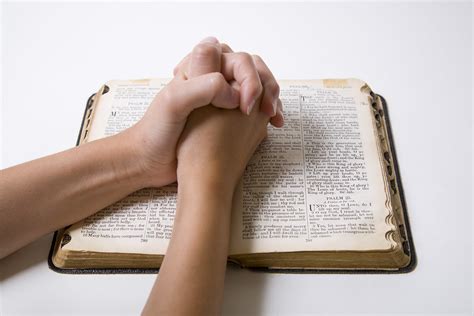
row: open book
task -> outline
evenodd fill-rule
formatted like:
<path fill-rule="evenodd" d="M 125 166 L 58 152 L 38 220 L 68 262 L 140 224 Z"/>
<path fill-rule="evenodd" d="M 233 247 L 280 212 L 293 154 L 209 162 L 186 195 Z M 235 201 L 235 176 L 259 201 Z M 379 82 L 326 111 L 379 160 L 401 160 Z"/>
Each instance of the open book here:
<path fill-rule="evenodd" d="M 281 129 L 269 127 L 268 138 L 261 143 L 248 165 L 236 191 L 233 202 L 229 260 L 244 267 L 275 269 L 329 269 L 406 271 L 414 266 L 414 252 L 391 138 L 384 98 L 372 92 L 367 84 L 357 79 L 329 79 L 302 81 L 279 81 L 286 125 Z M 75 224 L 56 232 L 50 255 L 50 267 L 64 272 L 73 271 L 155 271 L 161 264 L 171 236 L 176 204 L 177 184 L 164 187 L 143 189 Z M 167 83 L 169 79 L 147 79 L 145 80 L 110 81 L 89 99 L 83 119 L 78 145 L 118 133 L 132 125 L 141 118 L 154 96 Z"/>

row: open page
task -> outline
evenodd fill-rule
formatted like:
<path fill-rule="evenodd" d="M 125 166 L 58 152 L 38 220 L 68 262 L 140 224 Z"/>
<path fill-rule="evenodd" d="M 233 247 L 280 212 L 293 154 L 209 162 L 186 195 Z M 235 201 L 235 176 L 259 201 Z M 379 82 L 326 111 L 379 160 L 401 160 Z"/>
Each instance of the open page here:
<path fill-rule="evenodd" d="M 360 90 L 364 83 L 358 80 L 316 80 L 312 81 L 280 81 L 282 99 L 285 115 L 285 127 L 281 129 L 270 128 L 268 139 L 263 142 L 248 165 L 234 200 L 230 254 L 261 252 L 311 250 L 353 250 L 386 249 L 391 247 L 391 242 L 385 238 L 385 233 L 394 228 L 386 222 L 389 211 L 377 147 L 376 138 L 367 93 Z M 146 189 L 139 191 L 69 228 L 70 241 L 63 249 L 76 250 L 161 254 L 165 253 L 171 233 L 176 203 L 176 185 L 158 189 Z M 141 118 L 156 93 L 166 84 L 167 80 L 114 81 L 107 83 L 109 91 L 100 97 L 94 115 L 88 141 L 115 134 L 128 127 Z"/>
<path fill-rule="evenodd" d="M 240 254 L 260 252 L 317 250 L 370 250 L 389 249 L 394 242 L 384 237 L 387 232 L 396 228 L 386 221 L 390 213 L 387 193 L 381 166 L 376 132 L 371 107 L 368 101 L 369 89 L 360 89 L 365 86 L 364 82 L 354 79 L 343 80 L 281 81 L 281 98 L 284 104 L 285 126 L 281 129 L 270 127 L 268 138 L 259 147 L 246 168 L 234 204 L 230 254 Z"/>
<path fill-rule="evenodd" d="M 174 184 L 161 188 L 149 188 L 138 191 L 69 228 L 68 233 L 71 237 L 71 241 L 62 248 L 66 250 L 81 250 L 105 252 L 139 253 L 146 254 L 165 254 L 172 230 L 176 205 L 176 196 L 177 188 Z M 90 130 L 86 141 L 91 141 L 115 134 L 131 126 L 141 118 L 157 93 L 165 86 L 169 79 L 111 81 L 107 83 L 106 93 L 97 97 Z"/>

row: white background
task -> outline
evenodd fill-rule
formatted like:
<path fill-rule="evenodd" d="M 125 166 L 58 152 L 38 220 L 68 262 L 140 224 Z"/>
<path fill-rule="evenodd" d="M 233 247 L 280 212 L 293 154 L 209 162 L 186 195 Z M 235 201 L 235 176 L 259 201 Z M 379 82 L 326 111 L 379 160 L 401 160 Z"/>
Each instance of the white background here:
<path fill-rule="evenodd" d="M 227 271 L 223 314 L 252 315 L 286 315 L 327 313 L 424 313 L 469 314 L 472 309 L 472 133 L 472 5 L 468 2 L 452 4 L 370 3 L 231 4 L 46 4 L 8 3 L 2 7 L 2 119 L 1 123 L 3 168 L 74 146 L 86 99 L 107 80 L 152 77 L 170 77 L 174 66 L 203 36 L 214 35 L 234 48 L 261 55 L 279 80 L 334 77 L 357 77 L 367 81 L 375 91 L 385 96 L 388 102 L 398 156 L 419 263 L 415 272 L 402 275 L 305 275 L 261 274 L 233 268 Z M 126 315 L 139 314 L 156 275 L 62 275 L 49 270 L 46 261 L 51 239 L 50 234 L 1 261 L 1 315 L 30 314 L 64 315 L 75 314 Z"/>

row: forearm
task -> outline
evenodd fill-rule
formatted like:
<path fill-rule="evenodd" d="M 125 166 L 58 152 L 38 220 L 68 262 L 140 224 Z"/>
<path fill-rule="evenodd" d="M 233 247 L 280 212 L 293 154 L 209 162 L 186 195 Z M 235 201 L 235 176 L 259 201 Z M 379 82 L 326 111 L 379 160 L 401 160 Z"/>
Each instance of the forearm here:
<path fill-rule="evenodd" d="M 0 259 L 44 234 L 73 223 L 92 214 L 117 200 L 142 187 L 141 167 L 136 161 L 135 153 L 126 146 L 129 142 L 127 138 L 129 134 L 125 133 L 93 142 L 56 154 L 32 161 L 0 171 Z"/>
<path fill-rule="evenodd" d="M 233 193 L 233 187 L 206 180 L 202 181 L 197 175 L 194 181 L 185 181 L 179 182 L 178 191 L 178 202 L 172 237 L 156 282 L 142 314 L 214 315 L 218 313 L 221 305 L 229 243 L 231 206 Z"/>

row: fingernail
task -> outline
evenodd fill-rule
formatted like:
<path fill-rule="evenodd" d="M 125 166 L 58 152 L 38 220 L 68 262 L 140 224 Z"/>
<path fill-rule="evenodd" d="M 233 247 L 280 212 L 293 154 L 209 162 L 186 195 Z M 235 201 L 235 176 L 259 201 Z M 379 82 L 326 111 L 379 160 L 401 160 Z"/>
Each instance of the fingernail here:
<path fill-rule="evenodd" d="M 277 109 L 277 114 L 279 114 L 280 115 L 282 119 L 284 119 L 284 115 L 282 111 L 283 110 Z"/>
<path fill-rule="evenodd" d="M 207 37 L 203 39 L 202 39 L 200 43 L 218 43 L 218 41 L 216 37 L 210 36 L 211 37 Z"/>
<path fill-rule="evenodd" d="M 254 101 L 248 106 L 247 111 L 247 115 L 251 115 L 250 114 L 255 104 L 255 101 Z"/>
<path fill-rule="evenodd" d="M 283 127 L 285 121 L 283 113 L 280 109 L 277 109 L 277 114 L 280 115 L 282 124 Z"/>
<path fill-rule="evenodd" d="M 278 99 L 275 99 L 272 104 L 273 106 L 273 112 L 272 116 L 275 116 L 277 112 Z"/>

